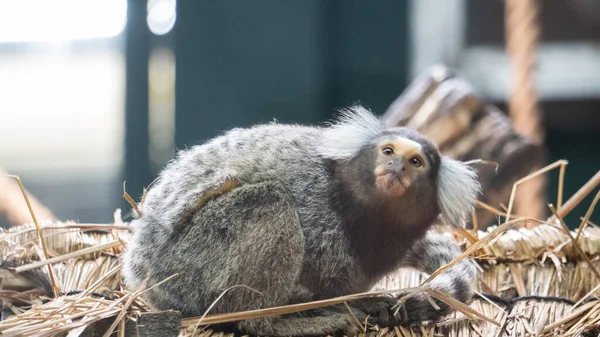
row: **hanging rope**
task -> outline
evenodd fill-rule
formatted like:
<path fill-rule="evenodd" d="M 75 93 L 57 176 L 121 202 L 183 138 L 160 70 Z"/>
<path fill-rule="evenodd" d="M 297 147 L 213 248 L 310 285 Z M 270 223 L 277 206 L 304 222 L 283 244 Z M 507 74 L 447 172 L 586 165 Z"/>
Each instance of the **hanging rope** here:
<path fill-rule="evenodd" d="M 516 130 L 538 144 L 543 144 L 545 138 L 541 123 L 541 112 L 538 106 L 538 100 L 534 85 L 535 54 L 540 34 L 540 26 L 538 20 L 539 5 L 537 0 L 505 0 L 505 29 L 506 45 L 510 62 L 510 73 L 509 114 Z M 547 212 L 545 190 L 545 177 L 539 177 L 520 186 L 516 198 L 516 212 L 521 215 L 544 219 Z"/>

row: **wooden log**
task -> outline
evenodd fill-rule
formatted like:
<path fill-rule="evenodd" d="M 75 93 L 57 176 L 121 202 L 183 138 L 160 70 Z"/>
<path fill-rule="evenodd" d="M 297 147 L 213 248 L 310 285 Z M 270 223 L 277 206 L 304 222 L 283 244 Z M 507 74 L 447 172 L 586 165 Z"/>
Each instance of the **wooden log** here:
<path fill-rule="evenodd" d="M 483 190 L 483 194 L 480 200 L 495 207 L 508 203 L 513 183 L 530 173 L 543 162 L 543 149 L 522 135 L 515 131 L 508 116 L 494 106 L 485 102 L 465 80 L 457 76 L 448 67 L 436 66 L 415 80 L 390 106 L 382 117 L 388 125 L 411 127 L 418 130 L 433 140 L 443 154 L 465 161 L 480 159 L 499 163 L 497 174 L 494 167 L 478 165 L 476 167 Z M 477 216 L 478 224 L 481 228 L 493 223 L 494 215 L 486 211 L 478 211 Z"/>

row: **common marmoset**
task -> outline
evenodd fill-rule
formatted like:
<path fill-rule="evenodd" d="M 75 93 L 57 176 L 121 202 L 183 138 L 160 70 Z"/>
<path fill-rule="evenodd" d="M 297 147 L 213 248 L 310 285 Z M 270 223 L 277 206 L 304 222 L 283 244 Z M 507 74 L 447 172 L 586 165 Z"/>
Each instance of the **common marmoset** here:
<path fill-rule="evenodd" d="M 364 108 L 356 106 L 342 112 L 338 120 L 330 125 L 315 127 L 273 123 L 231 130 L 203 144 L 182 151 L 168 164 L 147 194 L 141 216 L 134 220 L 135 235 L 124 257 L 125 284 L 134 289 L 145 281 L 151 286 L 173 275 L 177 276 L 149 291 L 145 298 L 157 309 L 179 309 L 185 316 L 202 315 L 224 290 L 237 285 L 246 286 L 230 289 L 211 309 L 210 314 L 249 310 L 329 298 L 367 291 L 384 275 L 402 266 L 410 266 L 431 273 L 457 256 L 461 251 L 453 240 L 427 232 L 440 215 L 451 225 L 462 225 L 478 197 L 479 187 L 475 172 L 462 163 L 441 155 L 434 144 L 416 131 L 401 127 L 387 128 L 380 119 Z M 341 331 L 350 334 L 361 328 L 344 305 L 321 308 L 312 312 L 240 321 L 236 326 L 243 331 L 262 336 L 326 335 Z M 404 314 L 393 315 L 397 299 L 390 296 L 348 302 L 355 316 L 362 322 L 368 317 L 371 322 L 386 325 L 436 320 L 450 312 L 450 308 L 441 302 L 437 311 L 424 296 L 410 297 L 404 304 Z M 476 270 L 465 260 L 435 278 L 431 285 L 463 302 L 470 300 Z"/>

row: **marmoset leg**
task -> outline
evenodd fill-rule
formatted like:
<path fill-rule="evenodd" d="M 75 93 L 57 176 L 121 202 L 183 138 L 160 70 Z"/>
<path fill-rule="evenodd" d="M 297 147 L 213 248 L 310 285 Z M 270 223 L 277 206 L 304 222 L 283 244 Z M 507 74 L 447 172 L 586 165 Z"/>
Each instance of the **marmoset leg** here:
<path fill-rule="evenodd" d="M 275 183 L 262 183 L 252 185 L 241 184 L 230 190 L 209 200 L 190 217 L 190 223 L 179 236 L 179 242 L 175 246 L 178 251 L 176 255 L 188 261 L 180 264 L 186 268 L 179 271 L 189 279 L 183 284 L 177 284 L 176 278 L 164 295 L 170 296 L 176 293 L 182 302 L 197 306 L 191 313 L 200 316 L 214 300 L 226 289 L 231 289 L 217 301 L 210 313 L 236 312 L 285 305 L 292 301 L 301 299 L 303 292 L 308 291 L 297 284 L 304 257 L 304 237 L 292 199 L 284 188 Z M 309 316 L 305 314 L 288 315 L 246 320 L 236 323 L 239 329 L 254 335 L 271 336 L 295 336 L 332 334 L 339 331 L 356 332 L 359 326 L 347 311 L 342 313 L 326 312 Z M 197 270 L 189 269 L 190 265 L 198 265 Z"/>
<path fill-rule="evenodd" d="M 283 189 L 277 185 L 268 183 L 252 186 L 243 186 L 215 200 L 222 205 L 220 213 L 229 223 L 236 223 L 243 219 L 246 225 L 238 225 L 237 239 L 226 249 L 236 260 L 236 268 L 229 269 L 228 284 L 244 284 L 263 293 L 252 293 L 240 289 L 246 296 L 240 296 L 235 290 L 227 299 L 227 311 L 242 311 L 284 305 L 310 297 L 310 291 L 296 283 L 300 273 L 304 252 L 304 238 L 291 200 Z M 290 336 L 327 335 L 342 331 L 350 336 L 361 330 L 354 317 L 346 310 L 342 312 L 324 310 L 314 313 L 303 313 L 246 320 L 236 323 L 239 329 L 254 335 L 269 336 Z M 365 318 L 363 314 L 356 312 L 357 317 Z"/>
<path fill-rule="evenodd" d="M 238 325 L 241 329 L 256 335 L 267 336 L 321 336 L 332 335 L 338 333 L 342 333 L 347 336 L 353 336 L 362 331 L 364 321 L 367 315 L 357 310 L 353 310 L 354 317 L 345 308 L 342 310 L 324 310 L 273 317 L 269 317 L 249 320 L 238 323 Z"/>
<path fill-rule="evenodd" d="M 455 241 L 439 233 L 429 232 L 424 238 L 415 243 L 403 261 L 403 266 L 415 268 L 429 274 L 433 273 L 439 268 L 450 262 L 461 254 L 461 250 Z M 476 269 L 468 259 L 464 259 L 431 281 L 431 287 L 444 293 L 464 303 L 470 301 L 472 294 L 472 286 L 476 279 Z M 452 311 L 448 305 L 432 297 L 440 309 L 436 310 L 423 294 L 419 294 L 413 297 L 408 298 L 404 304 L 405 316 L 403 322 L 412 323 L 428 320 L 438 320 Z"/>

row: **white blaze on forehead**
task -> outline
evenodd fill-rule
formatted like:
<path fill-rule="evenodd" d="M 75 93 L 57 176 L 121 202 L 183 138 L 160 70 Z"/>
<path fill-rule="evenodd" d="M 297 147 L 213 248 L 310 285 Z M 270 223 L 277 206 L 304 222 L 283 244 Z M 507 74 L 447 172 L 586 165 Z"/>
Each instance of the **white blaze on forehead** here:
<path fill-rule="evenodd" d="M 423 146 L 419 143 L 415 141 L 406 138 L 400 137 L 394 137 L 396 138 L 391 138 L 385 141 L 380 142 L 379 147 L 390 146 L 394 148 L 394 153 L 402 156 L 409 157 L 417 155 L 425 159 L 425 157 L 422 152 Z"/>

